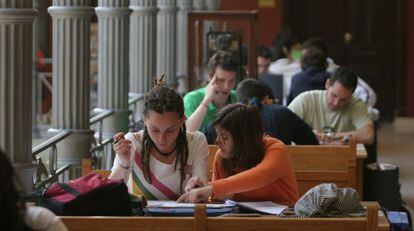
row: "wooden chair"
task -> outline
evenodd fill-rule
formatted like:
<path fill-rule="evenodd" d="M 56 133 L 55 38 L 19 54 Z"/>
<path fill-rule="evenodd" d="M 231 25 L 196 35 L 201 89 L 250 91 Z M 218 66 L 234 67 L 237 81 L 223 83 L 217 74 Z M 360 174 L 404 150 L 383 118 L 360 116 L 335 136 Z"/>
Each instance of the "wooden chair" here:
<path fill-rule="evenodd" d="M 307 192 L 311 188 L 322 183 L 334 183 L 340 187 L 350 187 L 356 189 L 356 144 L 355 139 L 351 139 L 349 145 L 291 145 L 287 146 L 291 161 L 298 185 L 300 196 Z"/>
<path fill-rule="evenodd" d="M 109 170 L 93 170 L 92 167 L 92 160 L 90 159 L 82 159 L 82 175 L 85 175 L 92 172 L 92 173 L 96 173 L 101 175 L 102 177 L 106 177 L 107 179 L 111 173 L 111 171 Z"/>
<path fill-rule="evenodd" d="M 206 217 L 205 209 L 205 205 L 196 205 L 195 217 L 100 217 L 80 216 L 76 217 L 70 216 L 66 217 L 64 216 L 60 217 L 64 224 L 71 230 L 77 231 L 92 230 L 100 231 L 101 230 L 198 230 L 210 230 L 208 231 L 223 230 L 231 231 L 240 230 L 285 230 L 289 231 L 306 230 L 313 231 L 320 230 L 324 231 L 329 230 L 336 230 L 340 231 L 345 230 L 389 230 L 389 224 L 384 216 L 378 217 L 378 210 L 379 206 L 377 202 L 364 202 L 363 205 L 367 207 L 367 216 L 356 218 L 282 218 L 275 216 L 247 217 Z"/>

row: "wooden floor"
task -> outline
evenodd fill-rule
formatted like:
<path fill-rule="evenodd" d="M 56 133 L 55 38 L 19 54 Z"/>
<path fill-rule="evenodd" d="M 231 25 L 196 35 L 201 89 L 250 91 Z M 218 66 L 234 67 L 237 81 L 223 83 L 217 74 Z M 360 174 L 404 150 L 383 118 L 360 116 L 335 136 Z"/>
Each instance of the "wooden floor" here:
<path fill-rule="evenodd" d="M 413 207 L 414 209 L 414 118 L 407 118 L 399 117 L 392 123 L 388 123 L 380 124 L 380 127 L 378 135 L 378 160 L 379 162 L 396 164 L 399 167 L 400 173 L 401 190 L 403 199 L 411 208 L 411 214 L 414 215 Z"/>

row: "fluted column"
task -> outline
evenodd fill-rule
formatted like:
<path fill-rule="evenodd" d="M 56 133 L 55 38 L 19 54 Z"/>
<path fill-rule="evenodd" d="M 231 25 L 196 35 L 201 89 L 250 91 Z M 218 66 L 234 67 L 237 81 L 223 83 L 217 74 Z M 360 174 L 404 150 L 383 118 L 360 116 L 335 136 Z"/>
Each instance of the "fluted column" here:
<path fill-rule="evenodd" d="M 176 74 L 176 61 L 175 63 L 176 55 L 176 15 L 177 9 L 176 4 L 176 0 L 158 0 L 158 5 L 159 11 L 157 15 L 157 75 L 164 74 L 166 75 L 168 85 L 172 87 L 177 87 Z"/>
<path fill-rule="evenodd" d="M 156 70 L 156 44 L 155 40 L 157 24 L 156 25 L 157 13 L 156 1 L 152 0 L 131 0 L 130 9 L 132 9 L 132 13 L 130 18 L 131 22 L 130 31 L 130 64 L 129 68 L 130 72 L 129 82 L 129 91 L 135 93 L 146 93 L 152 88 L 152 79 L 154 78 Z"/>
<path fill-rule="evenodd" d="M 129 8 L 129 0 L 100 0 L 95 10 L 98 17 L 98 107 L 102 109 L 114 110 L 115 114 L 104 120 L 103 129 L 103 134 L 106 138 L 112 136 L 118 132 L 122 131 L 124 132 L 128 130 L 129 118 L 128 102 L 129 62 L 129 16 L 131 12 Z"/>
<path fill-rule="evenodd" d="M 177 59 L 176 57 L 177 62 L 176 64 L 177 70 L 177 74 L 178 88 L 177 89 L 180 94 L 184 94 L 188 91 L 187 68 L 187 49 L 188 43 L 187 45 L 188 30 L 187 25 L 188 17 L 187 15 L 188 11 L 192 9 L 191 5 L 192 1 L 190 0 L 177 0 L 178 11 L 177 14 L 177 47 L 176 45 L 177 53 L 176 51 Z"/>
<path fill-rule="evenodd" d="M 8 156 L 15 166 L 17 172 L 27 189 L 31 189 L 33 182 L 33 177 L 34 170 L 31 157 L 32 141 L 32 68 L 33 58 L 32 53 L 33 25 L 35 18 L 36 12 L 33 8 L 32 1 L 20 0 L 9 1 L 2 0 L 0 3 L 0 147 Z"/>
<path fill-rule="evenodd" d="M 94 11 L 93 7 L 89 6 L 89 1 L 69 0 L 53 0 L 53 6 L 48 8 L 48 12 L 51 14 L 53 22 L 53 92 L 52 125 L 54 129 L 73 129 L 73 134 L 58 144 L 58 166 L 65 164 L 73 164 L 76 168 L 80 169 L 81 159 L 89 154 L 92 136 L 92 132 L 89 127 L 90 95 L 90 19 Z"/>

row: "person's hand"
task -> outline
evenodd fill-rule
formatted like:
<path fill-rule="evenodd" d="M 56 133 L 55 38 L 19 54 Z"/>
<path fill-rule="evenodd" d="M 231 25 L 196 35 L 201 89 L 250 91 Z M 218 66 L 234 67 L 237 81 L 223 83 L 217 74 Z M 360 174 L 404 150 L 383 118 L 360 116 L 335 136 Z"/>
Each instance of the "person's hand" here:
<path fill-rule="evenodd" d="M 206 106 L 208 110 L 208 105 L 212 102 L 214 97 L 217 93 L 216 75 L 214 75 L 210 82 L 207 85 L 205 89 L 205 95 L 201 103 L 202 104 Z"/>
<path fill-rule="evenodd" d="M 320 142 L 324 141 L 325 135 L 325 133 L 317 131 L 318 130 L 313 130 L 314 133 L 319 142 Z"/>
<path fill-rule="evenodd" d="M 185 193 L 181 196 L 178 198 L 177 202 L 182 203 L 203 203 L 207 202 L 209 198 L 212 194 L 212 186 L 207 186 L 207 187 L 192 189 L 192 190 Z"/>
<path fill-rule="evenodd" d="M 191 190 L 192 189 L 196 188 L 200 188 L 204 186 L 204 185 L 200 178 L 196 176 L 195 176 L 191 178 L 190 178 L 185 187 L 185 192 L 187 192 Z"/>
<path fill-rule="evenodd" d="M 129 163 L 131 148 L 131 141 L 124 138 L 125 134 L 126 133 L 121 132 L 119 133 L 118 133 L 113 137 L 114 141 L 113 144 L 113 148 L 116 153 L 120 159 L 122 163 Z M 130 166 L 120 166 L 125 168 Z"/>

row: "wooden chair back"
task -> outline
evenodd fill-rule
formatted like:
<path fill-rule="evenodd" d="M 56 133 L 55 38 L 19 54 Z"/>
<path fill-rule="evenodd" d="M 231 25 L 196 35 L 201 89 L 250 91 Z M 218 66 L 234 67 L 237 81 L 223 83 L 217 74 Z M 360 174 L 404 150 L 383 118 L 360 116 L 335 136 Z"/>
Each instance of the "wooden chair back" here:
<path fill-rule="evenodd" d="M 111 171 L 109 170 L 93 170 L 92 167 L 92 160 L 90 159 L 82 159 L 82 175 L 85 175 L 92 172 L 92 173 L 96 173 L 102 176 L 108 178 L 111 173 Z"/>
<path fill-rule="evenodd" d="M 349 145 L 291 145 L 287 146 L 288 151 L 299 188 L 300 196 L 307 192 L 311 188 L 322 183 L 334 183 L 339 187 L 350 187 L 356 189 L 356 144 L 355 139 L 351 139 Z"/>

